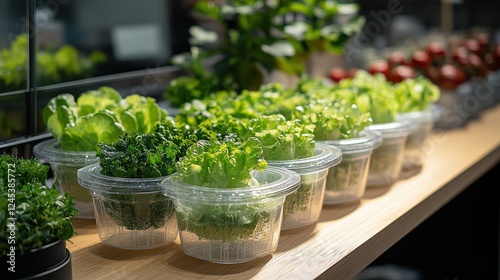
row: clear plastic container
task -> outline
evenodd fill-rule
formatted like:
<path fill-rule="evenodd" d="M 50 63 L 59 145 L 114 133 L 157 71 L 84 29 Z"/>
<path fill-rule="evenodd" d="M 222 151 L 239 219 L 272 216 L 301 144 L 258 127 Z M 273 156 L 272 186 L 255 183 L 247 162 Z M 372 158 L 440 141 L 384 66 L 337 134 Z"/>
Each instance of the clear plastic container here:
<path fill-rule="evenodd" d="M 406 143 L 409 134 L 417 127 L 407 122 L 392 122 L 390 123 L 378 124 L 370 125 L 367 130 L 379 132 L 382 136 L 382 142 L 379 147 L 373 150 L 370 160 L 366 187 L 390 185 L 395 182 L 398 178 L 402 169 L 403 160 Z"/>
<path fill-rule="evenodd" d="M 359 137 L 345 139 L 322 141 L 317 142 L 322 143 L 340 148 L 342 152 L 342 161 L 337 165 L 329 169 L 327 177 L 323 204 L 328 205 L 338 204 L 358 200 L 363 196 L 365 192 L 369 167 L 369 163 L 373 150 L 380 146 L 382 142 L 382 135 L 378 132 L 365 130 L 360 133 Z"/>
<path fill-rule="evenodd" d="M 285 169 L 268 166 L 265 171 L 253 172 L 254 178 L 259 182 L 261 186 L 240 188 L 210 188 L 192 185 L 176 181 L 175 174 L 168 177 L 161 183 L 164 195 L 172 198 L 176 211 L 182 249 L 185 254 L 200 259 L 216 263 L 229 264 L 248 262 L 275 252 L 279 240 L 283 214 L 282 207 L 286 196 L 297 190 L 300 180 L 300 175 Z"/>
<path fill-rule="evenodd" d="M 298 173 L 301 177 L 300 185 L 297 191 L 287 196 L 283 208 L 283 221 L 282 230 L 293 229 L 316 223 L 320 215 L 323 203 L 327 175 L 330 168 L 338 164 L 342 159 L 342 153 L 339 148 L 325 144 L 317 143 L 314 151 L 315 155 L 307 158 L 291 160 L 267 160 L 269 166 L 281 167 Z"/>
<path fill-rule="evenodd" d="M 443 108 L 436 104 L 432 104 L 428 110 L 415 112 L 399 113 L 396 118 L 400 121 L 406 121 L 415 125 L 415 129 L 409 134 L 405 145 L 402 170 L 404 171 L 408 171 L 420 168 L 423 166 L 426 156 L 426 155 L 432 151 L 425 146 L 429 137 L 432 132 L 435 123 L 441 118 Z"/>
<path fill-rule="evenodd" d="M 100 173 L 101 168 L 99 164 L 94 164 L 78 169 L 78 182 L 84 187 L 89 189 L 92 195 L 95 213 L 98 234 L 102 242 L 114 247 L 136 250 L 150 249 L 163 246 L 174 241 L 178 233 L 174 207 L 170 198 L 164 196 L 161 191 L 161 181 L 166 177 L 150 178 L 126 178 L 107 176 Z"/>
<path fill-rule="evenodd" d="M 54 178 L 54 184 L 60 193 L 68 193 L 74 196 L 73 200 L 79 213 L 74 217 L 84 219 L 95 219 L 94 208 L 92 202 L 92 197 L 89 191 L 81 186 L 78 182 L 77 175 L 77 170 L 88 165 L 98 163 L 99 159 L 94 152 L 87 152 L 65 151 L 61 149 L 56 139 L 49 139 L 35 145 L 33 149 L 34 156 L 41 162 L 50 164 Z"/>

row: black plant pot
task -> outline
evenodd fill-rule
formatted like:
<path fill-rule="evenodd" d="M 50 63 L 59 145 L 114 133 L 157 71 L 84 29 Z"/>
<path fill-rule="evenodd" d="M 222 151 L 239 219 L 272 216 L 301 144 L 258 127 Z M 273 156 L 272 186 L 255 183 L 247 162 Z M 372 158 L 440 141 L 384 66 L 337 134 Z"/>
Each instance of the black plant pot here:
<path fill-rule="evenodd" d="M 71 280 L 72 276 L 71 257 L 70 253 L 66 248 L 66 240 L 60 240 L 52 243 L 30 251 L 30 252 L 20 256 L 16 253 L 14 260 L 9 256 L 2 256 L 0 260 L 3 269 L 0 273 L 0 279 L 31 279 L 54 280 Z M 15 272 L 8 269 L 12 267 L 12 264 L 16 264 L 14 268 Z"/>

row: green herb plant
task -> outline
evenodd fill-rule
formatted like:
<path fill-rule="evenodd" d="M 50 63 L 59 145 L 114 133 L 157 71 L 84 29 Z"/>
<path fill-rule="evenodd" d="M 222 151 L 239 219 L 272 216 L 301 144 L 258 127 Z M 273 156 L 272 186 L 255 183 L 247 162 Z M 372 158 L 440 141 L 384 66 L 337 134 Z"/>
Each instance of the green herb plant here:
<path fill-rule="evenodd" d="M 356 11 L 360 9 L 357 4 L 343 3 L 341 1 L 327 0 L 294 0 L 283 2 L 289 2 L 288 7 L 284 9 L 283 13 L 287 15 L 289 20 L 284 22 L 281 27 L 282 32 L 295 41 L 299 42 L 299 46 L 295 45 L 297 52 L 294 58 L 303 62 L 308 55 L 314 52 L 326 52 L 334 54 L 341 54 L 347 41 L 355 35 L 359 33 L 365 22 L 365 17 L 358 15 L 349 18 L 346 22 L 338 23 L 334 21 L 340 14 L 341 10 L 347 9 Z"/>
<path fill-rule="evenodd" d="M 184 103 L 199 99 L 213 98 L 218 95 L 223 94 L 227 94 L 229 99 L 237 94 L 232 88 L 232 82 L 229 77 L 217 77 L 213 71 L 208 71 L 205 66 L 203 59 L 208 59 L 204 56 L 209 55 L 205 52 L 200 52 L 199 48 L 193 46 L 190 53 L 183 53 L 173 57 L 172 64 L 182 67 L 188 74 L 173 79 L 170 83 L 164 90 L 164 98 L 169 101 L 171 106 L 178 108 L 182 107 Z"/>
<path fill-rule="evenodd" d="M 74 235 L 73 220 L 77 212 L 72 197 L 68 194 L 61 195 L 54 187 L 46 187 L 45 183 L 49 167 L 41 164 L 34 158 L 26 159 L 4 154 L 0 156 L 0 223 L 1 227 L 0 234 L 0 253 L 4 256 L 10 252 L 10 247 L 14 246 L 18 254 L 23 255 L 32 250 L 59 240 L 68 240 Z M 15 236 L 12 240 L 11 225 L 12 220 L 15 225 Z"/>
<path fill-rule="evenodd" d="M 200 26 L 193 26 L 190 30 L 192 44 L 199 47 L 203 53 L 202 57 L 220 57 L 213 66 L 213 71 L 218 78 L 225 82 L 230 82 L 232 89 L 239 93 L 244 89 L 256 90 L 263 84 L 265 73 L 277 69 L 290 73 L 298 73 L 303 66 L 299 63 L 295 63 L 290 59 L 295 53 L 295 48 L 291 39 L 286 39 L 284 35 L 280 33 L 275 23 L 277 17 L 283 16 L 283 11 L 289 4 L 290 0 L 273 1 L 257 0 L 245 1 L 232 1 L 219 4 L 207 1 L 198 1 L 194 8 L 196 12 L 210 19 L 219 25 L 222 31 L 218 33 L 214 31 L 205 29 Z"/>
<path fill-rule="evenodd" d="M 175 143 L 167 139 L 158 127 L 154 131 L 146 134 L 131 133 L 121 136 L 119 140 L 110 144 L 98 143 L 96 155 L 100 158 L 101 174 L 114 177 L 125 178 L 155 178 L 167 176 L 175 172 L 175 167 L 180 149 Z M 130 230 L 140 230 L 155 229 L 164 225 L 166 221 L 174 215 L 173 203 L 159 192 L 147 193 L 138 193 L 140 186 L 131 185 L 130 193 L 109 193 L 103 192 L 102 199 L 106 212 L 116 223 Z"/>

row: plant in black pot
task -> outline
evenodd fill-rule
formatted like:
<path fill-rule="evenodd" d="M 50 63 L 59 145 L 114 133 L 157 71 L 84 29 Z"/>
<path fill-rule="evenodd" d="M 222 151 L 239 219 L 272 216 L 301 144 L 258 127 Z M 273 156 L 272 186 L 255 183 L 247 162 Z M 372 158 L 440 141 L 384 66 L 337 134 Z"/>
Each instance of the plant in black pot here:
<path fill-rule="evenodd" d="M 49 166 L 40 164 L 35 158 L 26 159 L 8 155 L 0 155 L 0 247 L 2 268 L 0 279 L 30 279 L 34 278 L 55 280 L 60 279 L 72 279 L 71 258 L 70 252 L 66 248 L 66 241 L 74 235 L 73 220 L 77 212 L 72 197 L 68 194 L 61 195 L 55 187 L 47 187 L 45 183 Z"/>

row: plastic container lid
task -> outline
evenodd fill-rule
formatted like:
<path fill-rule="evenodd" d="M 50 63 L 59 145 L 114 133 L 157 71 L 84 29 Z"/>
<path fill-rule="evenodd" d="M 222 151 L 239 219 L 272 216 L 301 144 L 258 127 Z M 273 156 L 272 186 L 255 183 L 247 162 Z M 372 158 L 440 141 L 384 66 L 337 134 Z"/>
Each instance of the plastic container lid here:
<path fill-rule="evenodd" d="M 373 124 L 366 128 L 367 130 L 380 132 L 383 138 L 396 138 L 405 137 L 409 135 L 417 126 L 415 124 L 408 121 L 396 121 L 394 122 L 378 124 Z"/>
<path fill-rule="evenodd" d="M 360 132 L 360 136 L 348 139 L 329 140 L 319 141 L 317 142 L 332 146 L 335 146 L 341 149 L 342 153 L 364 152 L 375 149 L 381 145 L 382 141 L 382 137 L 380 132 L 376 131 L 371 131 L 366 129 Z"/>
<path fill-rule="evenodd" d="M 316 143 L 314 150 L 315 155 L 311 157 L 301 159 L 287 160 L 266 160 L 268 165 L 278 167 L 285 168 L 296 172 L 300 174 L 315 172 L 332 167 L 339 163 L 342 158 L 342 151 L 337 147 L 324 144 L 320 143 Z"/>
<path fill-rule="evenodd" d="M 42 161 L 50 163 L 55 163 L 68 165 L 73 166 L 83 166 L 99 162 L 100 160 L 96 155 L 96 151 L 89 152 L 73 151 L 69 151 L 61 150 L 60 146 L 56 139 L 50 139 L 39 143 L 34 146 L 33 151 L 35 157 Z"/>
<path fill-rule="evenodd" d="M 127 178 L 108 176 L 100 173 L 102 168 L 99 163 L 89 165 L 79 169 L 77 172 L 78 178 L 78 182 L 84 187 L 96 191 L 101 191 L 109 193 L 124 194 L 138 194 L 153 193 L 161 191 L 161 181 L 168 176 L 164 176 L 155 178 Z"/>
<path fill-rule="evenodd" d="M 443 106 L 436 104 L 431 104 L 427 110 L 423 111 L 408 112 L 400 113 L 396 114 L 396 120 L 401 121 L 409 121 L 413 123 L 425 124 L 429 123 L 433 123 L 437 121 L 441 118 L 443 111 Z"/>
<path fill-rule="evenodd" d="M 252 202 L 260 203 L 264 199 L 284 197 L 298 189 L 301 178 L 298 174 L 292 171 L 272 166 L 268 166 L 264 171 L 253 171 L 253 175 L 261 185 L 253 187 L 231 188 L 212 188 L 192 185 L 182 182 L 176 181 L 175 173 L 164 179 L 161 183 L 164 195 L 175 199 L 186 200 L 197 203 L 224 204 Z"/>

